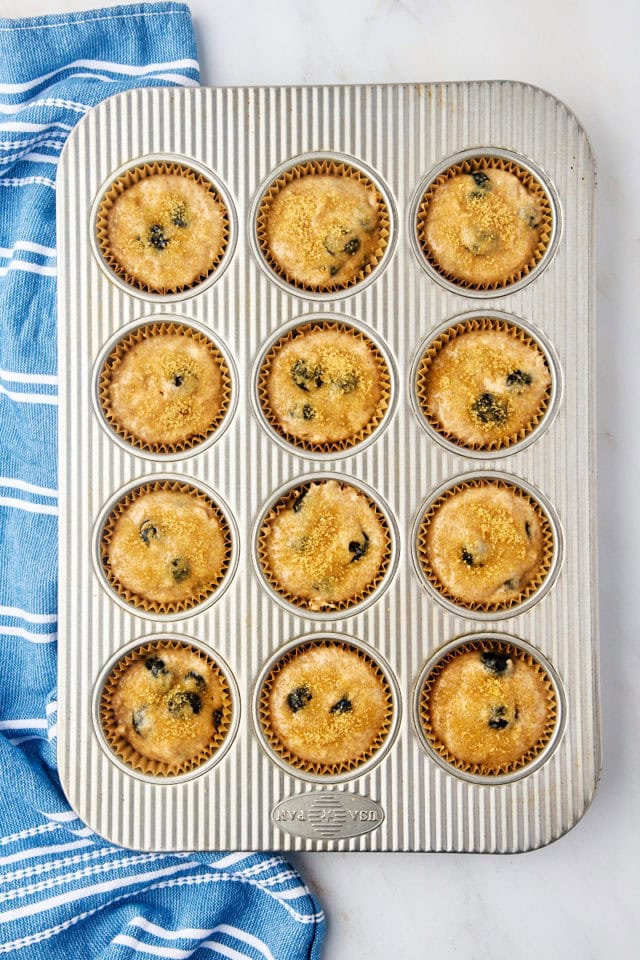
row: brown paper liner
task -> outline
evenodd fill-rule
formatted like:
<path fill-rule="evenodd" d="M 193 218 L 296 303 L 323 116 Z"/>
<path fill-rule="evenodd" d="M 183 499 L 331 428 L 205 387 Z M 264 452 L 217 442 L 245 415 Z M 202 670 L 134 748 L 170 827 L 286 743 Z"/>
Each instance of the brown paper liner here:
<path fill-rule="evenodd" d="M 442 596 L 465 610 L 493 613 L 513 608 L 523 602 L 535 593 L 543 583 L 551 568 L 554 551 L 554 539 L 552 525 L 547 515 L 536 499 L 514 484 L 498 479 L 485 478 L 460 482 L 445 492 L 429 505 L 420 522 L 417 537 L 417 548 L 418 558 L 423 572 L 431 586 Z M 442 583 L 433 569 L 429 558 L 427 536 L 429 523 L 444 502 L 455 496 L 458 492 L 467 489 L 489 486 L 507 490 L 529 502 L 535 511 L 541 526 L 543 542 L 541 555 L 537 574 L 532 577 L 518 596 L 494 603 L 475 601 L 468 602 L 451 591 Z"/>
<path fill-rule="evenodd" d="M 228 411 L 231 401 L 231 375 L 226 361 L 220 351 L 210 339 L 195 329 L 180 323 L 158 321 L 141 326 L 118 342 L 106 360 L 99 375 L 98 398 L 104 417 L 115 433 L 135 448 L 156 454 L 171 455 L 198 446 L 217 430 Z M 110 387 L 128 351 L 137 344 L 149 337 L 175 334 L 183 335 L 196 341 L 207 349 L 219 368 L 222 382 L 222 392 L 220 408 L 205 431 L 194 433 L 175 443 L 156 442 L 152 443 L 143 440 L 129 431 L 127 427 L 118 420 L 110 405 Z"/>
<path fill-rule="evenodd" d="M 380 261 L 387 247 L 390 233 L 390 215 L 382 195 L 373 182 L 357 168 L 341 162 L 330 160 L 317 160 L 298 164 L 285 172 L 271 184 L 260 201 L 256 217 L 257 237 L 259 248 L 266 262 L 274 272 L 292 286 L 315 293 L 327 293 L 351 287 L 361 281 L 371 273 Z M 378 246 L 362 266 L 360 271 L 350 279 L 328 284 L 312 284 L 300 281 L 286 271 L 271 254 L 268 236 L 269 209 L 272 202 L 281 189 L 295 180 L 314 174 L 348 177 L 365 185 L 376 194 L 378 215 Z"/>
<path fill-rule="evenodd" d="M 167 640 L 146 643 L 125 655 L 116 665 L 108 676 L 101 694 L 99 709 L 100 720 L 105 738 L 116 756 L 129 767 L 144 774 L 159 777 L 181 776 L 199 768 L 209 760 L 221 746 L 230 730 L 232 718 L 232 701 L 229 686 L 224 674 L 215 661 L 198 648 L 187 643 Z M 117 724 L 111 705 L 111 698 L 124 672 L 135 662 L 164 650 L 185 650 L 200 657 L 208 672 L 214 674 L 221 687 L 222 702 L 222 716 L 219 725 L 207 747 L 188 760 L 173 764 L 146 757 L 140 753 L 121 735 L 117 732 Z"/>
<path fill-rule="evenodd" d="M 96 215 L 96 235 L 99 249 L 105 262 L 114 273 L 118 277 L 129 285 L 145 292 L 166 295 L 183 292 L 192 288 L 203 282 L 219 265 L 228 247 L 230 228 L 229 216 L 224 201 L 211 182 L 188 166 L 174 162 L 149 161 L 128 170 L 112 182 L 103 196 Z M 179 175 L 203 186 L 213 195 L 223 216 L 223 237 L 219 250 L 210 263 L 208 269 L 191 282 L 159 288 L 153 287 L 129 273 L 116 258 L 111 250 L 108 227 L 108 215 L 118 197 L 133 185 L 146 177 L 166 174 Z"/>
<path fill-rule="evenodd" d="M 101 534 L 100 553 L 104 575 L 111 588 L 127 603 L 146 612 L 161 615 L 170 615 L 189 610 L 203 602 L 219 587 L 230 566 L 232 547 L 230 528 L 224 514 L 218 505 L 209 497 L 192 485 L 175 481 L 156 481 L 145 483 L 126 494 L 113 508 L 106 520 Z M 211 580 L 209 584 L 192 597 L 174 602 L 154 601 L 131 591 L 111 572 L 108 560 L 108 546 L 111 542 L 118 519 L 138 497 L 156 491 L 168 491 L 188 494 L 214 512 L 225 536 L 225 558 L 217 577 Z"/>
<path fill-rule="evenodd" d="M 490 438 L 485 443 L 461 440 L 458 436 L 450 432 L 446 428 L 429 410 L 428 377 L 430 368 L 436 357 L 445 346 L 457 337 L 471 331 L 484 331 L 493 330 L 508 333 L 536 351 L 542 356 L 547 367 L 548 363 L 545 355 L 535 339 L 517 326 L 494 318 L 484 317 L 471 319 L 454 325 L 429 344 L 420 361 L 416 377 L 416 394 L 421 412 L 432 428 L 444 438 L 462 448 L 479 451 L 500 450 L 514 445 L 529 436 L 537 427 L 547 412 L 551 398 L 552 384 L 548 386 L 539 409 L 529 422 L 518 430 L 504 436 Z"/>
<path fill-rule="evenodd" d="M 538 661 L 527 652 L 513 643 L 491 639 L 465 642 L 443 656 L 435 665 L 426 678 L 420 695 L 419 708 L 419 720 L 427 741 L 440 757 L 458 770 L 471 774 L 490 777 L 517 772 L 533 761 L 545 748 L 554 734 L 558 718 L 558 706 L 553 685 L 546 672 Z M 548 699 L 548 712 L 544 735 L 521 756 L 512 761 L 493 765 L 479 762 L 472 763 L 458 759 L 440 740 L 432 725 L 430 711 L 430 698 L 435 682 L 449 664 L 459 655 L 473 651 L 505 654 L 513 659 L 520 659 L 537 669 L 543 679 Z"/>
<path fill-rule="evenodd" d="M 283 655 L 273 666 L 263 682 L 259 698 L 259 720 L 264 735 L 272 750 L 286 763 L 305 773 L 317 776 L 335 776 L 346 774 L 368 762 L 382 746 L 390 731 L 393 719 L 393 698 L 392 689 L 383 671 L 372 658 L 358 647 L 345 642 L 326 639 L 319 639 L 302 644 Z M 269 703 L 269 697 L 274 680 L 286 664 L 295 659 L 297 655 L 318 647 L 334 648 L 351 652 L 367 664 L 384 689 L 386 706 L 384 723 L 368 750 L 355 757 L 332 764 L 305 760 L 292 753 L 281 741 L 271 726 Z"/>
<path fill-rule="evenodd" d="M 266 355 L 260 367 L 258 381 L 258 398 L 265 417 L 272 429 L 290 444 L 314 453 L 327 454 L 338 452 L 355 446 L 375 431 L 384 417 L 388 409 L 391 395 L 391 379 L 388 367 L 379 349 L 364 333 L 343 323 L 327 321 L 302 324 L 282 337 L 274 344 Z M 286 430 L 271 407 L 269 399 L 268 382 L 273 362 L 279 351 L 287 343 L 305 334 L 323 330 L 345 332 L 367 344 L 377 363 L 381 396 L 376 413 L 366 425 L 349 437 L 324 443 L 311 441 L 292 434 Z"/>
<path fill-rule="evenodd" d="M 257 541 L 257 555 L 262 572 L 271 588 L 283 599 L 290 604 L 304 610 L 323 613 L 350 609 L 363 601 L 376 591 L 384 580 L 392 559 L 392 546 L 388 523 L 384 515 L 375 502 L 359 489 L 355 488 L 365 496 L 385 534 L 386 551 L 377 576 L 365 588 L 346 600 L 327 601 L 321 605 L 319 610 L 312 606 L 310 600 L 296 596 L 283 588 L 270 567 L 267 551 L 267 547 L 272 521 L 283 511 L 290 508 L 295 500 L 314 484 L 323 482 L 318 480 L 300 484 L 288 492 L 272 508 L 264 518 L 259 531 Z M 341 484 L 341 486 L 352 486 L 349 484 Z"/>
<path fill-rule="evenodd" d="M 551 202 L 546 191 L 534 175 L 514 161 L 500 157 L 486 156 L 480 156 L 467 159 L 446 169 L 430 184 L 422 198 L 417 213 L 417 235 L 421 250 L 432 268 L 451 283 L 472 290 L 488 290 L 501 289 L 517 282 L 531 273 L 541 261 L 550 244 L 553 228 L 553 212 Z M 539 240 L 531 260 L 521 265 L 520 269 L 498 280 L 490 282 L 475 282 L 458 277 L 441 266 L 429 246 L 425 233 L 425 224 L 428 208 L 437 188 L 454 176 L 492 169 L 501 170 L 516 176 L 527 190 L 538 199 L 542 215 Z"/>

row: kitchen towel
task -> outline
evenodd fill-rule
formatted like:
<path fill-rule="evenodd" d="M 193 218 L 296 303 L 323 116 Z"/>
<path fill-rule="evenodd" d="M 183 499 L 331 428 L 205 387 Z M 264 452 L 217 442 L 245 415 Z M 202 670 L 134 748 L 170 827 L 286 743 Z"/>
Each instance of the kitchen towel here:
<path fill-rule="evenodd" d="M 80 821 L 65 801 L 56 772 L 56 717 L 57 429 L 55 188 L 57 162 L 66 138 L 79 118 L 105 97 L 139 86 L 197 85 L 200 74 L 189 8 L 180 3 L 151 3 L 26 19 L 0 20 L 0 954 L 18 952 L 28 958 L 106 958 L 154 957 L 289 960 L 320 957 L 324 923 L 322 913 L 297 873 L 280 856 L 237 853 L 161 855 L 124 850 L 101 839 Z"/>

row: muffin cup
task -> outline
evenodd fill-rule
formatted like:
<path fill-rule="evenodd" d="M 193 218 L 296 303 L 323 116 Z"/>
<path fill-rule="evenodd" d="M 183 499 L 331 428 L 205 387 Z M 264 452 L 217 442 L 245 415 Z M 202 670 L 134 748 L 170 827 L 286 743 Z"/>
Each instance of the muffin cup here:
<path fill-rule="evenodd" d="M 237 709 L 234 705 L 234 690 L 228 674 L 210 654 L 191 641 L 163 637 L 139 643 L 124 653 L 120 653 L 115 661 L 108 665 L 96 688 L 94 711 L 97 730 L 109 751 L 129 772 L 151 779 L 184 779 L 191 775 L 198 775 L 222 757 L 230 745 L 237 725 Z M 184 650 L 200 658 L 207 672 L 212 672 L 220 685 L 222 701 L 222 716 L 209 744 L 190 759 L 173 764 L 143 756 L 118 730 L 111 700 L 121 677 L 132 664 L 149 656 L 167 650 Z"/>
<path fill-rule="evenodd" d="M 127 289 L 161 297 L 183 295 L 199 286 L 216 272 L 229 252 L 231 228 L 229 201 L 205 173 L 188 164 L 170 158 L 162 159 L 149 158 L 122 170 L 111 180 L 98 199 L 95 214 L 95 246 L 101 262 L 114 277 Z M 156 288 L 130 274 L 114 255 L 110 245 L 108 225 L 109 214 L 116 200 L 128 189 L 147 177 L 170 174 L 181 176 L 205 187 L 215 198 L 223 218 L 222 238 L 219 249 L 212 258 L 206 269 L 190 282 L 178 283 L 162 288 Z"/>
<path fill-rule="evenodd" d="M 497 472 L 478 474 L 469 474 L 447 482 L 435 491 L 425 507 L 421 509 L 413 528 L 414 562 L 420 579 L 435 599 L 449 610 L 458 615 L 465 612 L 472 613 L 475 619 L 494 620 L 518 614 L 539 601 L 546 593 L 554 581 L 560 567 L 562 548 L 559 524 L 550 504 L 536 491 L 522 480 Z M 536 574 L 530 579 L 520 594 L 500 602 L 464 601 L 443 584 L 433 569 L 429 556 L 427 538 L 429 524 L 441 506 L 461 491 L 468 489 L 486 488 L 488 486 L 508 490 L 528 502 L 534 510 L 540 523 L 542 532 L 542 554 Z"/>
<path fill-rule="evenodd" d="M 237 536 L 230 512 L 219 505 L 219 498 L 209 491 L 194 484 L 166 476 L 144 481 L 137 481 L 119 494 L 106 506 L 95 528 L 95 564 L 96 570 L 113 596 L 125 609 L 137 611 L 140 615 L 168 620 L 194 615 L 219 598 L 230 582 L 237 560 L 233 539 Z M 117 522 L 129 506 L 141 496 L 160 491 L 187 494 L 214 512 L 224 534 L 225 544 L 224 560 L 217 577 L 191 597 L 173 602 L 150 600 L 128 589 L 109 569 L 107 548 L 112 539 Z"/>
<path fill-rule="evenodd" d="M 378 598 L 390 581 L 397 564 L 397 531 L 389 510 L 380 506 L 378 497 L 362 483 L 347 477 L 323 474 L 311 474 L 282 488 L 271 500 L 261 515 L 254 529 L 253 540 L 255 544 L 254 563 L 259 576 L 273 596 L 293 613 L 317 620 L 330 620 L 340 615 L 363 610 Z M 385 533 L 386 549 L 377 574 L 369 583 L 366 588 L 345 600 L 328 601 L 322 604 L 320 609 L 314 609 L 311 599 L 298 597 L 282 587 L 269 563 L 267 547 L 271 523 L 279 514 L 293 505 L 313 484 L 336 480 L 343 486 L 352 487 L 366 498 Z"/>
<path fill-rule="evenodd" d="M 558 742 L 564 727 L 565 714 L 564 693 L 552 667 L 540 652 L 524 641 L 499 634 L 485 633 L 461 638 L 450 642 L 432 656 L 422 670 L 415 689 L 414 702 L 414 717 L 416 732 L 426 752 L 441 766 L 450 773 L 472 782 L 497 784 L 511 781 L 529 775 L 546 761 Z M 473 651 L 498 653 L 522 660 L 537 670 L 542 678 L 548 697 L 548 714 L 543 735 L 516 760 L 494 764 L 461 760 L 447 748 L 434 731 L 431 718 L 430 699 L 434 684 L 445 668 L 459 655 Z"/>
<path fill-rule="evenodd" d="M 543 182 L 543 178 L 509 152 L 500 150 L 470 151 L 460 155 L 458 161 L 437 170 L 435 176 L 430 176 L 425 187 L 421 186 L 414 205 L 415 209 L 413 220 L 417 251 L 422 263 L 428 266 L 436 278 L 458 292 L 463 288 L 471 294 L 488 295 L 501 291 L 510 292 L 515 284 L 521 285 L 536 273 L 543 262 L 548 262 L 557 241 L 558 233 L 558 205 L 552 198 L 552 192 Z M 475 282 L 458 276 L 443 267 L 432 252 L 425 234 L 426 217 L 430 203 L 437 188 L 455 176 L 488 170 L 502 170 L 517 177 L 530 194 L 538 200 L 542 216 L 539 240 L 531 258 L 518 269 L 506 274 L 498 280 L 487 282 Z"/>
<path fill-rule="evenodd" d="M 392 366 L 380 347 L 369 334 L 336 316 L 329 317 L 320 315 L 315 319 L 304 322 L 297 321 L 270 343 L 259 360 L 256 375 L 256 395 L 257 409 L 264 423 L 277 437 L 301 451 L 320 456 L 328 456 L 347 453 L 355 447 L 362 448 L 362 444 L 376 432 L 382 423 L 390 414 L 392 403 Z M 273 362 L 282 348 L 305 334 L 324 330 L 348 333 L 358 340 L 367 344 L 377 365 L 381 395 L 374 416 L 361 428 L 348 437 L 326 442 L 315 442 L 292 434 L 281 423 L 269 400 L 268 382 Z"/>
<path fill-rule="evenodd" d="M 490 458 L 498 451 L 505 453 L 514 452 L 514 448 L 521 449 L 529 441 L 537 437 L 542 426 L 547 426 L 555 412 L 560 392 L 559 384 L 560 376 L 559 365 L 549 345 L 542 343 L 538 334 L 528 329 L 524 323 L 506 314 L 490 311 L 485 313 L 462 316 L 456 320 L 445 322 L 420 348 L 413 366 L 411 375 L 412 399 L 421 423 L 436 440 L 454 452 Z M 434 360 L 449 343 L 467 332 L 493 331 L 506 333 L 535 350 L 543 359 L 550 373 L 550 381 L 539 407 L 528 423 L 506 436 L 490 438 L 485 442 L 462 440 L 448 430 L 428 408 L 428 375 Z"/>
<path fill-rule="evenodd" d="M 160 318 L 136 324 L 126 332 L 120 333 L 115 341 L 110 341 L 98 362 L 95 376 L 96 386 L 96 409 L 111 433 L 128 449 L 132 447 L 143 456 L 163 458 L 176 458 L 188 454 L 214 438 L 219 435 L 222 424 L 228 417 L 233 405 L 232 384 L 232 374 L 229 360 L 205 331 L 192 323 L 169 318 Z M 209 424 L 206 430 L 194 433 L 172 443 L 160 442 L 148 442 L 137 436 L 121 423 L 112 408 L 109 394 L 112 381 L 128 352 L 139 343 L 153 337 L 163 335 L 180 335 L 190 339 L 205 347 L 219 368 L 221 377 L 221 399 L 220 408 Z"/>
<path fill-rule="evenodd" d="M 286 168 L 273 179 L 259 197 L 255 212 L 255 239 L 258 252 L 270 271 L 286 285 L 317 295 L 334 295 L 360 284 L 374 272 L 389 250 L 391 235 L 391 216 L 389 204 L 378 185 L 359 167 L 337 157 L 327 156 L 300 158 L 300 162 Z M 305 283 L 297 279 L 281 266 L 271 253 L 268 235 L 268 221 L 271 204 L 280 191 L 294 181 L 315 174 L 349 178 L 364 185 L 375 192 L 378 216 L 378 243 L 358 272 L 352 278 L 334 283 L 320 284 Z"/>
<path fill-rule="evenodd" d="M 288 772 L 316 782 L 330 782 L 363 775 L 383 757 L 395 739 L 399 718 L 400 692 L 392 673 L 379 655 L 365 645 L 347 636 L 331 634 L 304 637 L 289 643 L 268 662 L 257 681 L 254 698 L 254 711 L 256 728 L 265 748 L 282 768 Z M 310 761 L 291 752 L 274 730 L 270 719 L 269 698 L 274 681 L 284 666 L 294 660 L 298 654 L 321 647 L 348 651 L 352 653 L 368 666 L 373 676 L 379 680 L 384 689 L 386 706 L 383 724 L 368 749 L 357 756 L 334 763 Z"/>

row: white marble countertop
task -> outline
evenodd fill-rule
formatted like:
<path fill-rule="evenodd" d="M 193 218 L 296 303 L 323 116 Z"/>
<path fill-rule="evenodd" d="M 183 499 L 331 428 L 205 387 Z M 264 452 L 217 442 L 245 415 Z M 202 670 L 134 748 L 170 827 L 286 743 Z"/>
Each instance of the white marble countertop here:
<path fill-rule="evenodd" d="M 535 5 L 519 6 L 508 0 L 357 0 L 308 4 L 292 0 L 236 0 L 226 4 L 192 0 L 204 85 L 506 79 L 526 81 L 554 93 L 574 110 L 591 137 L 598 164 L 598 434 L 602 712 L 604 741 L 604 774 L 593 805 L 583 820 L 566 836 L 545 849 L 514 857 L 412 854 L 306 854 L 294 859 L 322 902 L 328 918 L 325 960 L 456 958 L 460 960 L 533 960 L 538 957 L 595 960 L 637 957 L 637 904 L 640 891 L 640 771 L 634 737 L 640 730 L 637 683 L 640 687 L 640 645 L 635 573 L 640 535 L 637 489 L 640 479 L 640 378 L 638 374 L 640 274 L 640 150 L 638 45 L 640 15 L 636 0 L 584 1 L 540 0 Z M 19 13 L 23 16 L 106 5 L 85 0 L 22 0 Z M 17 14 L 14 0 L 0 0 L 0 17 Z"/>

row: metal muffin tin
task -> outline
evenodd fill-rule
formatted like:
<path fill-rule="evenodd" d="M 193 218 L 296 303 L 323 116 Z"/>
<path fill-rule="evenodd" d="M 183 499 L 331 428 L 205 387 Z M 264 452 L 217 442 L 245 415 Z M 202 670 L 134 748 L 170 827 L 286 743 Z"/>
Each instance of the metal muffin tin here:
<path fill-rule="evenodd" d="M 595 516 L 594 292 L 594 161 L 585 131 L 562 102 L 531 86 L 507 82 L 362 86 L 137 90 L 111 98 L 87 114 L 69 138 L 58 174 L 60 465 L 60 546 L 58 739 L 60 775 L 70 803 L 92 828 L 120 845 L 152 850 L 375 850 L 520 852 L 552 842 L 575 824 L 591 802 L 600 772 Z M 507 478 L 538 492 L 555 519 L 562 543 L 549 591 L 489 622 L 437 601 L 415 571 L 412 531 L 436 490 L 478 472 Z M 513 778 L 468 778 L 433 757 L 416 725 L 416 707 L 427 664 L 461 638 L 502 637 L 538 654 L 551 671 L 562 710 L 556 736 L 537 761 Z M 555 383 L 553 414 L 529 441 L 491 456 L 458 450 L 426 431 L 413 397 L 416 355 L 434 332 L 463 315 L 484 313 L 509 318 L 548 343 Z M 360 644 L 379 656 L 397 698 L 393 739 L 375 761 L 340 778 L 309 778 L 273 759 L 255 725 L 258 682 L 272 658 L 298 641 L 326 636 Z M 132 646 L 156 638 L 186 638 L 219 659 L 234 689 L 234 733 L 216 762 L 175 781 L 136 776 L 113 757 L 99 730 L 95 706 L 108 666 Z M 255 525 L 279 491 L 320 474 L 352 480 L 377 494 L 393 525 L 395 566 L 371 600 L 328 618 L 290 609 L 265 588 L 255 563 Z M 179 616 L 144 615 L 115 599 L 94 563 L 97 523 L 112 499 L 139 480 L 184 479 L 214 491 L 234 529 L 234 563 L 219 597 Z M 255 365 L 269 342 L 288 325 L 317 318 L 343 319 L 372 332 L 391 361 L 393 394 L 383 427 L 368 442 L 337 456 L 311 456 L 275 439 L 255 410 Z M 524 281 L 490 293 L 457 289 L 430 271 L 416 241 L 415 211 L 427 183 L 444 167 L 471 153 L 512 157 L 540 177 L 554 203 L 555 229 L 549 253 Z M 143 455 L 106 430 L 94 402 L 100 356 L 125 327 L 156 318 L 181 320 L 203 329 L 233 358 L 233 406 L 215 440 L 174 457 Z M 230 205 L 231 243 L 215 275 L 182 295 L 162 297 L 127 288 L 104 267 L 94 241 L 95 205 L 115 175 L 145 159 L 177 159 L 208 175 Z M 284 284 L 262 261 L 255 240 L 255 211 L 263 190 L 282 170 L 305 158 L 336 157 L 372 174 L 390 209 L 391 234 L 383 262 L 365 281 L 335 295 L 307 293 Z"/>

